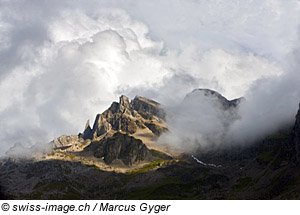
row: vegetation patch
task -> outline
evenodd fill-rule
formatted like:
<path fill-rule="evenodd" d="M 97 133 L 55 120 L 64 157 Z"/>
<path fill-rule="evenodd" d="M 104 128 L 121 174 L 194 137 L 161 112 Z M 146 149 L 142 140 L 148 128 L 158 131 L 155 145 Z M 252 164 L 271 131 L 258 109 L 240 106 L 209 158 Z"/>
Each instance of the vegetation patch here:
<path fill-rule="evenodd" d="M 139 173 L 155 169 L 160 166 L 161 166 L 164 160 L 156 160 L 152 162 L 144 165 L 142 168 L 134 170 L 128 173 Z"/>

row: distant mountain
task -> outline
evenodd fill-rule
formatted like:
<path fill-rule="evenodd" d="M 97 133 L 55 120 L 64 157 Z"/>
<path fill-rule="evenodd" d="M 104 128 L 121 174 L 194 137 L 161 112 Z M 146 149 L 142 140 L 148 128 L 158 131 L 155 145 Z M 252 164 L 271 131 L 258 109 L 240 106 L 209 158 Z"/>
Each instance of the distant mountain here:
<path fill-rule="evenodd" d="M 202 101 L 203 98 L 205 98 L 211 101 L 212 102 L 217 106 L 225 110 L 227 110 L 231 108 L 236 108 L 241 102 L 245 100 L 243 97 L 232 100 L 228 100 L 223 96 L 219 93 L 215 91 L 208 89 L 196 89 L 191 92 L 192 93 L 187 94 L 183 101 L 183 103 L 194 103 L 197 99 Z"/>

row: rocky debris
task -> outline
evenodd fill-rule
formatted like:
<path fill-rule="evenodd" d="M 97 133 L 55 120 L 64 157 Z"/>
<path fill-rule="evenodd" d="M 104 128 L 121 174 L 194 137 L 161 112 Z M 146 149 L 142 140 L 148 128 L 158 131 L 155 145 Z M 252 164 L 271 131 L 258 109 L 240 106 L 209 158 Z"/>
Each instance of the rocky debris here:
<path fill-rule="evenodd" d="M 126 165 L 131 166 L 140 162 L 151 159 L 151 154 L 149 150 L 146 146 L 142 141 L 131 136 L 117 132 L 112 137 L 104 138 L 99 141 L 93 141 L 89 146 L 85 148 L 85 151 L 92 151 L 95 157 L 103 159 L 106 164 L 111 164 L 113 161 L 120 160 Z"/>

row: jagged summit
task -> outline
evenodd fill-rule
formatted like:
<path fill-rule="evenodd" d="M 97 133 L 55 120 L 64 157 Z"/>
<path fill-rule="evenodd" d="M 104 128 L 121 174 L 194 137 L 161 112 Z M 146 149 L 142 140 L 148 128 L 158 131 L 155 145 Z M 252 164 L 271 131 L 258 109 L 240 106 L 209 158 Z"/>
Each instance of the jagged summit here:
<path fill-rule="evenodd" d="M 83 138 L 84 140 L 88 139 L 92 139 L 93 135 L 92 129 L 91 129 L 89 120 L 88 119 L 83 133 L 78 135 L 80 136 L 79 137 Z"/>
<path fill-rule="evenodd" d="M 101 114 L 97 115 L 92 129 L 91 130 L 92 135 L 90 135 L 90 130 L 85 129 L 83 137 L 90 137 L 87 139 L 94 139 L 106 134 L 110 132 L 119 132 L 117 131 L 133 134 L 139 129 L 143 129 L 147 128 L 151 130 L 155 135 L 160 135 L 166 128 L 163 123 L 165 116 L 165 112 L 160 106 L 160 104 L 154 101 L 138 96 L 137 96 L 130 102 L 127 96 L 122 95 L 119 100 L 119 102 L 113 102 L 109 108 Z"/>
<path fill-rule="evenodd" d="M 123 95 L 120 97 L 119 103 L 120 105 L 126 107 L 126 108 L 130 108 L 130 105 L 129 98 Z"/>

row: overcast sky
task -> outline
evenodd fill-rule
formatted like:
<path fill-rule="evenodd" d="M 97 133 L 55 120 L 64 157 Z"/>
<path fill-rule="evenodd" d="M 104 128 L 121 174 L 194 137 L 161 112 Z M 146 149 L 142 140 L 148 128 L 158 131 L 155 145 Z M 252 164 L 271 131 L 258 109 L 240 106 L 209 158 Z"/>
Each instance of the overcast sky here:
<path fill-rule="evenodd" d="M 132 99 L 136 94 L 154 99 L 169 107 L 180 103 L 185 95 L 195 88 L 208 88 L 216 90 L 230 99 L 245 96 L 248 102 L 241 111 L 242 120 L 232 126 L 232 136 L 239 141 L 254 134 L 258 136 L 272 131 L 278 124 L 293 120 L 300 99 L 299 80 L 299 42 L 300 0 L 294 0 L 183 0 L 154 0 L 150 1 L 136 0 L 117 1 L 113 0 L 81 0 L 72 1 L 54 0 L 50 1 L 36 0 L 0 0 L 0 144 L 3 152 L 16 143 L 21 143 L 26 146 L 41 142 L 47 142 L 63 134 L 76 134 L 82 130 L 87 119 L 93 121 L 96 114 L 103 111 L 122 94 L 128 95 Z"/>

